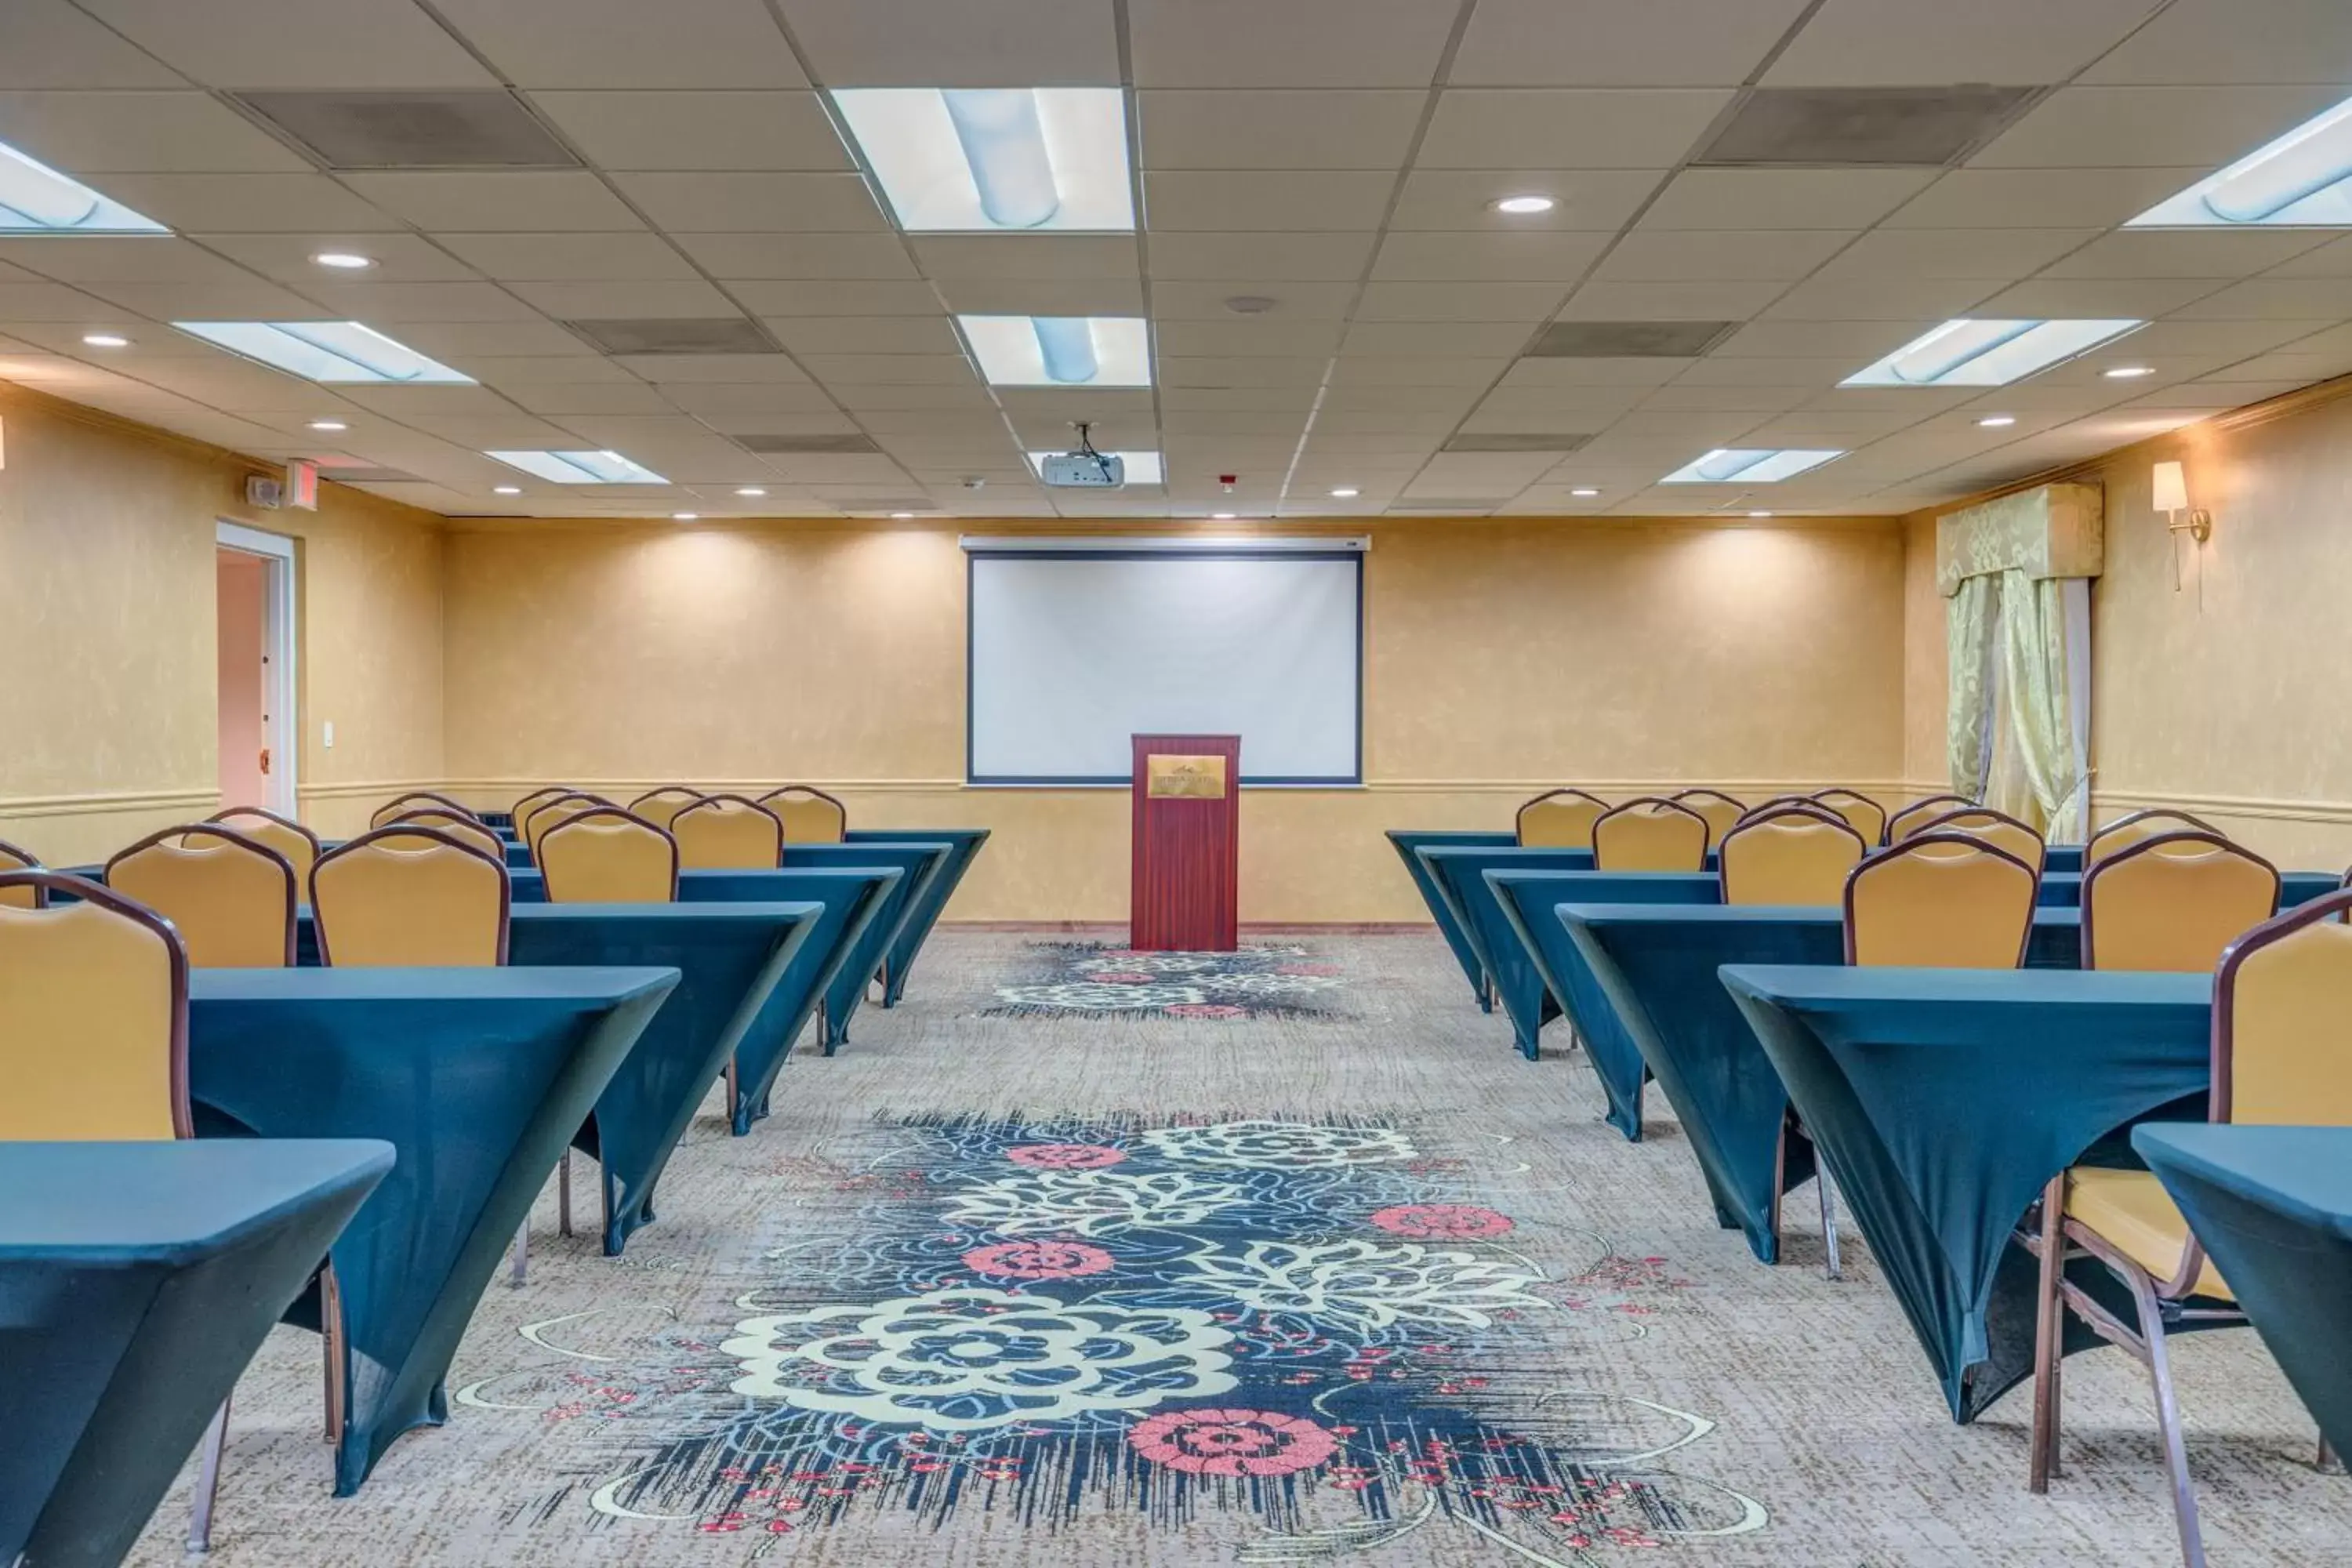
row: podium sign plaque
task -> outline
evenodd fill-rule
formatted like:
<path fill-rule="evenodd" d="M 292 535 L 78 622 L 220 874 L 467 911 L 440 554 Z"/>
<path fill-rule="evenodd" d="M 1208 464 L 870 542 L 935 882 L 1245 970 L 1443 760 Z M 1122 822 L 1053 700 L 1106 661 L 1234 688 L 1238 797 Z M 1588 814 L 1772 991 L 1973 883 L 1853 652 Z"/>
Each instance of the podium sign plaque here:
<path fill-rule="evenodd" d="M 1133 840 L 1130 946 L 1139 951 L 1231 952 L 1237 947 L 1237 912 L 1239 736 L 1139 735 L 1133 737 Z"/>

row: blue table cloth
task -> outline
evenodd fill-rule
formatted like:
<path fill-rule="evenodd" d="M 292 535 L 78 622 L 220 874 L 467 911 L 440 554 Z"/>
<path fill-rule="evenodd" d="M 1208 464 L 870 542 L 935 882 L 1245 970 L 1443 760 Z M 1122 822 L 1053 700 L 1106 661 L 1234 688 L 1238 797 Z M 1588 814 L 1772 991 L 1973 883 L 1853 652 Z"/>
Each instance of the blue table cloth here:
<path fill-rule="evenodd" d="M 1491 998 L 1486 981 L 1472 947 L 1418 851 L 1423 847 L 1497 847 L 1516 846 L 1516 831 L 1390 830 L 1386 833 L 1449 947 L 1462 967 L 1482 1008 L 1491 1009 Z"/>
<path fill-rule="evenodd" d="M 2210 976 L 2193 973 L 1742 966 L 1727 967 L 1721 978 L 1796 1106 L 1927 1355 L 1956 1420 L 1969 1421 L 2032 1370 L 2036 1267 L 2012 1232 L 2049 1181 L 2132 1122 L 2150 1116 L 2202 1118 L 2209 1080 Z M 2112 1301 L 2116 1296 L 2105 1268 L 2085 1262 L 2071 1276 Z M 2070 1318 L 2067 1350 L 2096 1343 L 2088 1330 Z"/>
<path fill-rule="evenodd" d="M 849 845 L 943 843 L 949 851 L 928 879 L 909 894 L 907 914 L 892 942 L 884 969 L 884 1007 L 895 1006 L 903 994 L 911 966 L 992 831 L 985 828 L 945 829 L 888 829 L 848 830 L 844 842 Z"/>
<path fill-rule="evenodd" d="M 190 1089 L 199 1137 L 377 1137 L 393 1145 L 399 1163 L 333 1247 L 350 1349 L 346 1427 L 336 1456 L 337 1494 L 354 1492 L 393 1440 L 412 1427 L 446 1419 L 443 1379 L 469 1317 L 564 1148 L 679 982 L 667 968 L 194 970 L 191 978 Z M 315 1291 L 298 1303 L 290 1321 L 320 1327 Z"/>
<path fill-rule="evenodd" d="M 1469 950 L 1473 972 L 1480 977 L 1483 1005 L 1499 1001 L 1512 1024 L 1517 1047 L 1532 1060 L 1538 1053 L 1541 1024 L 1559 1015 L 1556 1005 L 1549 1007 L 1542 979 L 1483 877 L 1486 870 L 1499 867 L 1569 874 L 1591 873 L 1592 856 L 1590 850 L 1524 848 L 1514 846 L 1423 845 L 1414 853 L 1450 925 Z"/>
<path fill-rule="evenodd" d="M 1759 1260 L 1777 1262 L 1779 1199 L 1811 1175 L 1811 1155 L 1802 1137 L 1790 1138 L 1784 1168 L 1779 1159 L 1788 1097 L 1740 1011 L 1715 977 L 1726 963 L 1843 964 L 1843 911 L 1822 907 L 1600 905 L 1570 903 L 1555 912 L 1670 1102 L 1708 1184 L 1721 1224 L 1742 1230 Z M 2079 949 L 2079 910 L 2037 910 L 2028 960 L 2036 964 L 2074 967 Z"/>
<path fill-rule="evenodd" d="M 2133 1146 L 2164 1184 L 2331 1446 L 2340 1454 L 2352 1452 L 2352 1128 L 2146 1124 L 2133 1129 Z"/>
<path fill-rule="evenodd" d="M 0 1562 L 37 1568 L 110 1568 L 121 1561 L 265 1337 L 394 1160 L 392 1149 L 379 1141 L 0 1142 Z"/>

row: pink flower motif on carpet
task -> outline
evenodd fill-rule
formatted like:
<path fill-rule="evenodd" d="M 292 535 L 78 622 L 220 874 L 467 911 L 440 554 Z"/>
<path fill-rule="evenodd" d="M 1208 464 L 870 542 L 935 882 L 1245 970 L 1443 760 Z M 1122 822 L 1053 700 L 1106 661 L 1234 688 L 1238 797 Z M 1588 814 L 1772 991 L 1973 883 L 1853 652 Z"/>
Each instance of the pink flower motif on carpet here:
<path fill-rule="evenodd" d="M 1156 977 L 1147 972 L 1109 970 L 1089 972 L 1088 978 L 1091 982 L 1131 984 L 1153 983 Z"/>
<path fill-rule="evenodd" d="M 963 1254 L 962 1262 L 978 1274 L 1034 1279 L 1078 1278 L 1103 1272 L 1114 1267 L 1114 1257 L 1103 1249 L 1084 1244 L 1053 1241 L 1018 1241 L 981 1247 Z"/>
<path fill-rule="evenodd" d="M 1021 1145 L 1007 1151 L 1006 1157 L 1015 1163 L 1033 1169 L 1070 1171 L 1099 1169 L 1121 1163 L 1129 1157 L 1123 1151 L 1098 1145 L 1075 1144 Z"/>
<path fill-rule="evenodd" d="M 1213 1476 L 1276 1476 L 1292 1473 L 1324 1462 L 1338 1451 L 1339 1440 L 1331 1432 L 1311 1421 L 1277 1413 L 1245 1409 L 1209 1409 L 1161 1414 L 1139 1422 L 1129 1433 L 1129 1444 L 1144 1458 L 1171 1469 Z"/>
<path fill-rule="evenodd" d="M 1164 1009 L 1170 1016 L 1192 1018 L 1223 1019 L 1240 1018 L 1248 1016 L 1246 1008 L 1235 1005 L 1214 1004 L 1173 1004 Z"/>
<path fill-rule="evenodd" d="M 1369 1217 L 1371 1224 L 1393 1234 L 1418 1238 L 1469 1239 L 1500 1236 L 1515 1228 L 1515 1222 L 1506 1215 L 1484 1206 L 1447 1204 L 1398 1205 L 1377 1211 Z"/>

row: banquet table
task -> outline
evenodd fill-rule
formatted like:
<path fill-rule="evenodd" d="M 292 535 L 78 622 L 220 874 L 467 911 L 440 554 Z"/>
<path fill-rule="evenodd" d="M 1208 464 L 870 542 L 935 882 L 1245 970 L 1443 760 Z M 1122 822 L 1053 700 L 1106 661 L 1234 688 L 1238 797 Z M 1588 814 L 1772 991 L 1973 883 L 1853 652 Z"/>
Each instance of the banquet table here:
<path fill-rule="evenodd" d="M 398 1164 L 332 1248 L 350 1347 L 346 1428 L 335 1457 L 337 1494 L 354 1492 L 389 1445 L 408 1428 L 446 1419 L 443 1378 L 471 1313 L 567 1143 L 680 984 L 670 968 L 582 966 L 422 969 L 196 969 L 191 973 L 190 1089 L 199 1137 L 378 1138 L 393 1145 Z M 296 1303 L 289 1321 L 320 1328 L 315 1289 Z"/>
<path fill-rule="evenodd" d="M 2352 1127 L 2150 1123 L 2133 1129 L 2133 1146 L 2169 1192 L 2273 1355 L 2337 1454 L 2352 1452 Z"/>
<path fill-rule="evenodd" d="M 1475 952 L 1419 851 L 1425 847 L 1481 847 L 1493 848 L 1517 846 L 1515 831 L 1409 830 L 1390 829 L 1385 833 L 1469 982 L 1482 1008 L 1491 1009 L 1492 1002 L 1488 984 Z"/>
<path fill-rule="evenodd" d="M 1673 1107 L 1707 1182 L 1721 1224 L 1742 1230 L 1759 1260 L 1777 1262 L 1779 1198 L 1811 1176 L 1811 1153 L 1803 1137 L 1790 1138 L 1784 1165 L 1780 1157 L 1788 1096 L 1739 1009 L 1716 978 L 1720 965 L 1739 963 L 1843 965 L 1843 911 L 1823 907 L 1605 905 L 1564 902 L 1554 911 Z M 2074 968 L 2079 945 L 2079 910 L 2036 910 L 2028 962 Z"/>
<path fill-rule="evenodd" d="M 912 964 L 991 833 L 988 828 L 849 829 L 843 841 L 846 846 L 943 843 L 949 850 L 926 881 L 909 892 L 906 917 L 892 940 L 883 972 L 884 985 L 883 1006 L 894 1007 L 902 996 Z"/>
<path fill-rule="evenodd" d="M 1956 1420 L 1969 1421 L 2032 1371 L 2036 1267 L 2012 1233 L 2049 1181 L 2113 1139 L 2114 1154 L 2095 1163 L 2130 1160 L 2116 1133 L 2142 1118 L 2202 1118 L 2210 1079 L 2210 976 L 2172 973 L 1804 967 L 1738 963 L 1721 976 L 1786 1089 L 1927 1356 Z M 2105 1269 L 2085 1261 L 2071 1276 L 2098 1295 L 2116 1298 Z M 2069 1319 L 2068 1351 L 2098 1342 L 2084 1324 Z"/>
<path fill-rule="evenodd" d="M 288 1139 L 281 1142 L 0 1142 L 0 1562 L 41 1568 L 110 1568 L 123 1559 L 267 1334 L 394 1160 L 383 1142 Z"/>
<path fill-rule="evenodd" d="M 572 967 L 658 966 L 680 972 L 676 992 L 648 1024 L 572 1137 L 572 1143 L 598 1161 L 604 1207 L 603 1242 L 606 1255 L 618 1256 L 631 1233 L 655 1217 L 650 1200 L 660 1172 L 724 1065 L 754 1031 L 781 1034 L 787 1018 L 767 1004 L 824 910 L 820 903 L 796 900 L 770 903 L 514 904 L 509 915 L 509 963 Z M 316 962 L 311 916 L 304 910 L 300 936 L 304 963 Z M 782 1044 L 755 1042 L 755 1050 L 783 1049 Z"/>

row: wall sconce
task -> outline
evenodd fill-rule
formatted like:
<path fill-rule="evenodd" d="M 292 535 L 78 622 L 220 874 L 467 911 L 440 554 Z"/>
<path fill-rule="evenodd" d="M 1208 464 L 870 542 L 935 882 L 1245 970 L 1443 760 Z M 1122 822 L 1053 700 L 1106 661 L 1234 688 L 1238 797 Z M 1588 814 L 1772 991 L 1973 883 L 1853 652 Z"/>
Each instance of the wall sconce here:
<path fill-rule="evenodd" d="M 2180 534 L 2187 532 L 2200 549 L 2210 539 L 2213 525 L 2210 511 L 2191 507 L 2187 494 L 2183 464 L 2176 460 L 2155 463 L 2152 472 L 2153 509 L 2166 514 L 2172 545 L 2176 594 L 2183 588 L 2177 544 Z M 2200 598 L 2201 606 L 2202 570 L 2200 562 Z"/>

